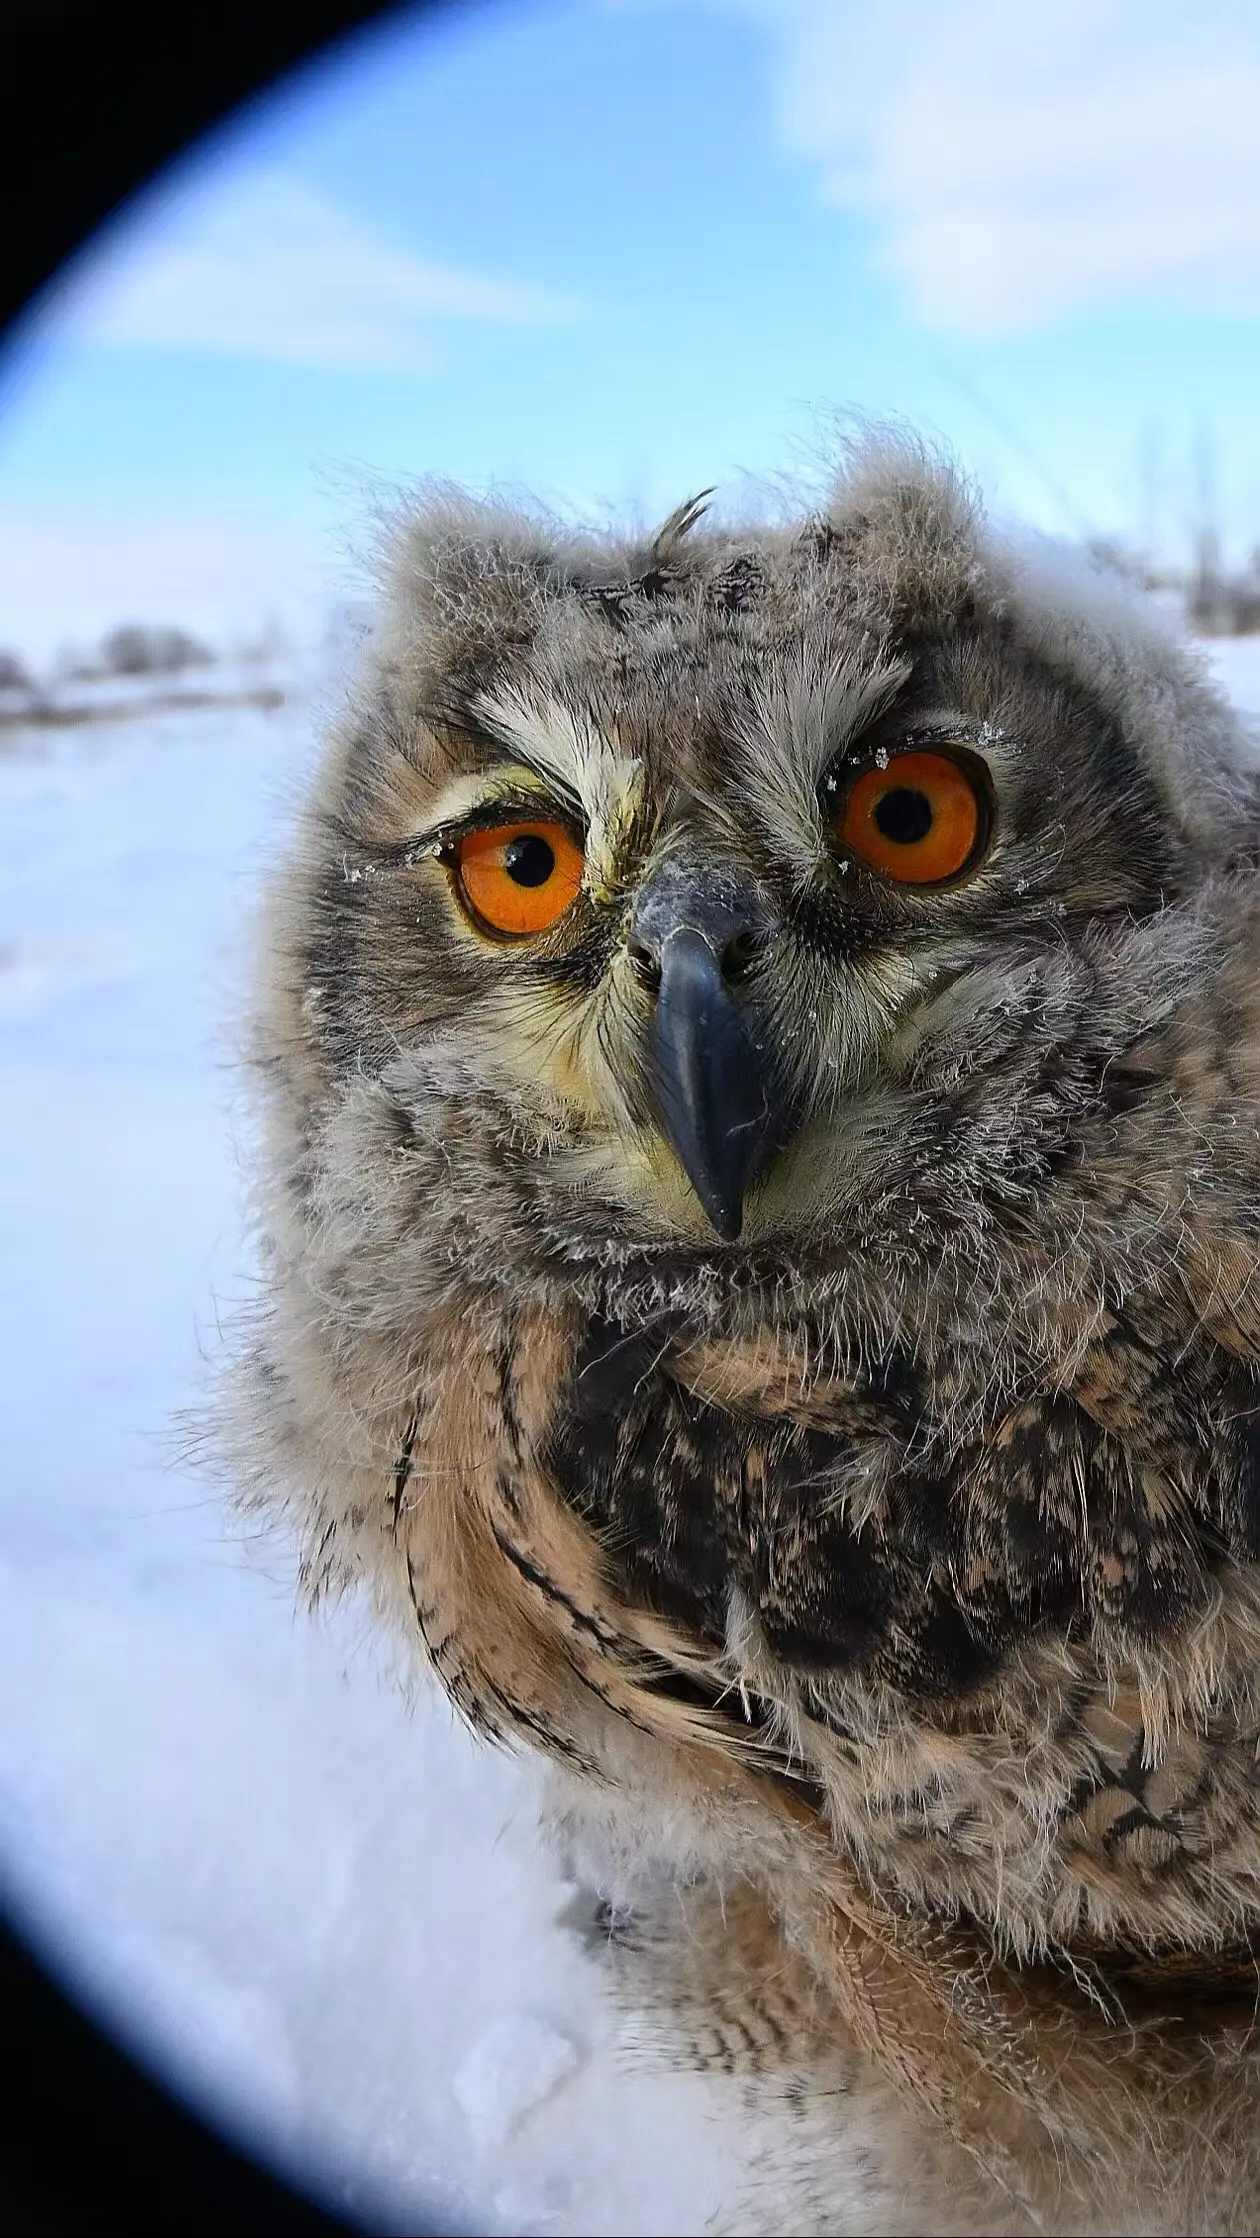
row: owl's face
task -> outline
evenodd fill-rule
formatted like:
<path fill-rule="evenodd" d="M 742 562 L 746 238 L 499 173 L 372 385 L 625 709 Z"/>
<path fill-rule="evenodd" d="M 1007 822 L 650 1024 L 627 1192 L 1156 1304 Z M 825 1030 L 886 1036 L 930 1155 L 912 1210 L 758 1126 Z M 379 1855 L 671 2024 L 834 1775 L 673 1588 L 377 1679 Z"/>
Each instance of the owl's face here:
<path fill-rule="evenodd" d="M 904 463 L 805 528 L 736 535 L 702 526 L 688 507 L 646 549 L 561 543 L 508 516 L 426 516 L 396 561 L 392 618 L 314 826 L 313 927 L 300 960 L 307 1023 L 331 1077 L 377 1081 L 417 1135 L 460 1159 L 461 1197 L 517 1208 L 521 1260 L 708 1263 L 738 1285 L 825 1260 L 859 1218 L 869 1241 L 931 1251 L 947 1238 L 961 1188 L 1019 1189 L 1054 1165 L 1073 1111 L 1185 982 L 1184 899 L 1225 864 L 1238 791 L 1213 758 L 1217 706 L 1152 638 L 1132 663 L 1123 631 L 1020 588 L 1018 565 L 985 542 L 953 483 Z M 1149 931 L 1176 916 L 1175 941 Z"/>

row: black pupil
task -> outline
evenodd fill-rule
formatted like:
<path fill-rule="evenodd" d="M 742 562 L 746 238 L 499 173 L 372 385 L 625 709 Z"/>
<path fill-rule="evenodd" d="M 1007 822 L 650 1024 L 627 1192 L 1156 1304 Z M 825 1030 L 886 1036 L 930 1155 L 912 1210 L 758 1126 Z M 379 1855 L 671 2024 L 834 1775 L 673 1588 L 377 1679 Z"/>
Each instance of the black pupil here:
<path fill-rule="evenodd" d="M 555 867 L 555 856 L 551 845 L 538 834 L 527 833 L 514 838 L 505 847 L 503 855 L 503 867 L 512 880 L 525 888 L 541 887 L 553 874 Z"/>
<path fill-rule="evenodd" d="M 891 842 L 908 845 L 921 841 L 930 831 L 933 821 L 933 811 L 930 801 L 922 791 L 906 786 L 897 786 L 883 795 L 874 809 L 874 820 L 882 835 Z"/>

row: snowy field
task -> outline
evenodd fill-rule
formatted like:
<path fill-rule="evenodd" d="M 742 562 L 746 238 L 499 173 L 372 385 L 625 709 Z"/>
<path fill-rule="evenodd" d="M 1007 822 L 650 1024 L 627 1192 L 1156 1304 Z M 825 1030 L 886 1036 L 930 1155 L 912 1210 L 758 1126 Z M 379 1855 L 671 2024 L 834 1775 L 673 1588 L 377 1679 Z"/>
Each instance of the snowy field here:
<path fill-rule="evenodd" d="M 232 1538 L 210 1486 L 177 1465 L 172 1417 L 200 1391 L 217 1316 L 246 1294 L 230 1020 L 240 1001 L 251 903 L 314 752 L 316 689 L 274 707 L 169 710 L 70 730 L 0 731 L 0 1393 L 6 1441 L 0 1556 L 0 1845 L 9 1895 L 76 1984 L 205 2107 L 242 2127 L 258 2151 L 326 2184 L 344 2211 L 374 2228 L 647 2233 L 737 2225 L 745 2172 L 772 2140 L 730 2083 L 636 2067 L 600 1999 L 598 1973 L 560 1917 L 573 1893 L 539 1850 L 529 1769 L 473 1745 L 435 1698 L 405 1704 L 356 1622 L 295 1618 L 291 1577 Z M 1260 712 L 1260 639 L 1210 647 L 1209 658 L 1241 705 Z"/>
<path fill-rule="evenodd" d="M 247 1293 L 230 1024 L 244 979 L 251 903 L 310 763 L 318 718 L 305 691 L 280 708 L 158 712 L 130 723 L 0 733 L 0 1409 L 6 1444 L 0 1550 L 0 1843 L 9 1895 L 74 1982 L 194 2097 L 373 2228 L 581 2232 L 696 2231 L 735 2206 L 754 2143 L 733 2085 L 633 2070 L 600 1999 L 598 1971 L 557 1916 L 573 1896 L 538 1848 L 530 1769 L 475 1745 L 437 1697 L 404 1703 L 358 1625 L 294 1616 L 292 1575 L 233 1541 L 210 1484 L 177 1466 L 172 1417 L 202 1391 L 217 1318 Z"/>

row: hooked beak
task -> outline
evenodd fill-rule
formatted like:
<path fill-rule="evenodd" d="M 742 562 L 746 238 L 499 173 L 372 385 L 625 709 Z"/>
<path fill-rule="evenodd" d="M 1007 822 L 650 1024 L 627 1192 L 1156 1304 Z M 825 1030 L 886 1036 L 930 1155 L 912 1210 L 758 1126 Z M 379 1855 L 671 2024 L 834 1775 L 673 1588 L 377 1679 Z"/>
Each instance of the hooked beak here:
<path fill-rule="evenodd" d="M 742 1007 L 732 994 L 722 955 L 705 935 L 688 925 L 671 930 L 659 946 L 659 988 L 650 1044 L 651 1085 L 662 1126 L 716 1232 L 729 1243 L 741 1233 L 745 1194 L 768 1142 L 773 1116 L 761 1051 L 753 1039 Z"/>

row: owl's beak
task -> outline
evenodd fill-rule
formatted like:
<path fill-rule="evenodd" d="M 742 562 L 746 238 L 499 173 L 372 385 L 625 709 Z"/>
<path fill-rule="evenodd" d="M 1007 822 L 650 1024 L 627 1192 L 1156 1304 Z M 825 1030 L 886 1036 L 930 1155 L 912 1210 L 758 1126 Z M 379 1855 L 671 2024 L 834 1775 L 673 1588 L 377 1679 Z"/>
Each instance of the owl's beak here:
<path fill-rule="evenodd" d="M 662 1127 L 714 1228 L 725 1241 L 735 1241 L 741 1233 L 744 1197 L 767 1140 L 773 1118 L 762 1059 L 741 1006 L 728 985 L 729 946 L 721 950 L 699 931 L 686 925 L 670 932 L 659 946 L 657 1005 L 650 1043 L 650 1080 Z"/>

